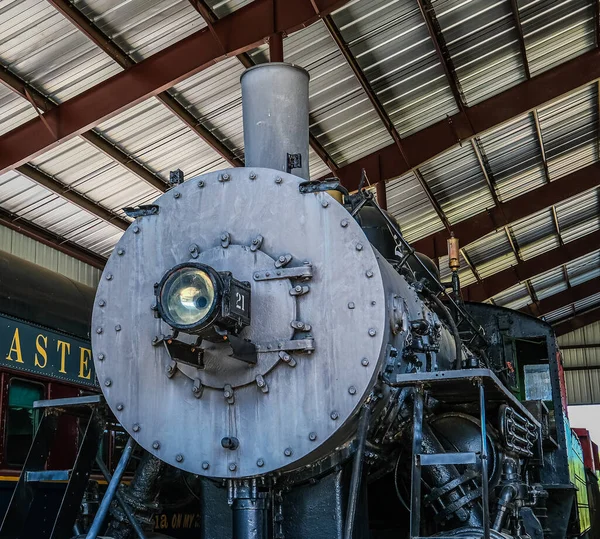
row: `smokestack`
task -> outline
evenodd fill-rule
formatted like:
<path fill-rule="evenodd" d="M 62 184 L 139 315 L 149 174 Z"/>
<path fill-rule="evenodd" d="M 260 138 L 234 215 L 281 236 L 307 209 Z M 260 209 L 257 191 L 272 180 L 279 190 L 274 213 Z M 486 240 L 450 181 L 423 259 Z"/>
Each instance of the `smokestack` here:
<path fill-rule="evenodd" d="M 309 75 L 304 69 L 287 63 L 274 62 L 258 65 L 245 71 L 241 76 L 245 154 L 245 167 L 264 167 L 288 172 L 308 180 L 309 176 L 309 112 L 308 97 Z"/>

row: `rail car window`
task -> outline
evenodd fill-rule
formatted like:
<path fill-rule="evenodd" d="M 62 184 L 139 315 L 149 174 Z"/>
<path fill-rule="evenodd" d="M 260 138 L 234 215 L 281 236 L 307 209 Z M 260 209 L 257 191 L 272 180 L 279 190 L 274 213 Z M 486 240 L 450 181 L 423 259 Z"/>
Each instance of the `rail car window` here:
<path fill-rule="evenodd" d="M 44 398 L 44 385 L 13 378 L 10 382 L 8 400 L 6 447 L 6 463 L 11 466 L 22 466 L 30 448 L 37 425 L 33 407 L 33 403 Z"/>

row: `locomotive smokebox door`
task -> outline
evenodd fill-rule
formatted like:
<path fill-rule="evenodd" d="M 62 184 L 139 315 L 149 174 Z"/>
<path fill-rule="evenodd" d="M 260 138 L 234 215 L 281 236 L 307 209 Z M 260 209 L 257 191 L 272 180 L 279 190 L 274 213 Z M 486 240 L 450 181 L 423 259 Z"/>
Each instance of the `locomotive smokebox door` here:
<path fill-rule="evenodd" d="M 338 202 L 323 192 L 302 194 L 299 189 L 302 178 L 280 171 L 255 167 L 233 169 L 207 174 L 174 187 L 155 202 L 160 211 L 139 217 L 123 236 L 107 264 L 98 291 L 93 316 L 93 347 L 98 378 L 107 400 L 120 422 L 144 449 L 172 465 L 194 473 L 216 478 L 242 478 L 280 470 L 292 470 L 325 456 L 351 437 L 356 425 L 356 415 L 376 381 L 388 338 L 384 286 L 376 254 L 357 223 Z"/>

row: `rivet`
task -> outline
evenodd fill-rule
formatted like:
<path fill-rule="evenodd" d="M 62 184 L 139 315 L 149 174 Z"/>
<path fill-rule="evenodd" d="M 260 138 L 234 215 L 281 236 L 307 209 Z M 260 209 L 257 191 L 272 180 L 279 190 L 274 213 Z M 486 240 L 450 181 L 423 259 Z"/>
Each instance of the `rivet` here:
<path fill-rule="evenodd" d="M 260 274 L 258 273 L 256 273 L 255 276 L 256 279 L 260 278 Z"/>
<path fill-rule="evenodd" d="M 353 302 L 349 302 L 348 304 L 348 308 L 350 309 L 354 309 L 355 307 L 355 303 Z"/>
<path fill-rule="evenodd" d="M 116 407 L 118 411 L 122 411 L 124 409 L 124 405 L 120 403 L 116 405 L 118 406 Z"/>
<path fill-rule="evenodd" d="M 152 445 L 153 449 L 158 450 L 160 447 L 160 442 L 158 441 L 154 441 Z"/>
<path fill-rule="evenodd" d="M 357 391 L 355 387 L 354 386 L 350 386 L 348 389 L 349 394 L 351 395 L 355 395 Z"/>
<path fill-rule="evenodd" d="M 234 463 L 230 463 L 229 466 L 229 470 L 231 471 L 235 471 L 237 469 L 237 465 Z"/>
<path fill-rule="evenodd" d="M 98 334 L 102 334 L 103 330 L 103 328 L 102 327 L 98 327 L 96 330 L 97 335 Z"/>
<path fill-rule="evenodd" d="M 327 200 L 323 200 L 321 203 L 322 207 L 326 208 L 327 207 L 329 206 L 329 202 Z"/>
<path fill-rule="evenodd" d="M 106 280 L 110 280 L 109 281 L 113 279 L 113 275 L 111 273 L 107 273 L 106 276 Z"/>
<path fill-rule="evenodd" d="M 120 257 L 121 256 L 125 254 L 125 250 L 123 248 L 119 248 L 117 251 L 117 253 Z"/>
<path fill-rule="evenodd" d="M 202 469 L 204 470 L 208 470 L 210 466 L 209 462 L 205 461 L 203 462 L 202 463 Z"/>
<path fill-rule="evenodd" d="M 136 424 L 133 425 L 132 430 L 135 432 L 139 432 L 140 428 L 140 425 L 136 423 Z"/>
<path fill-rule="evenodd" d="M 369 360 L 367 358 L 363 358 L 362 360 L 361 358 L 361 364 L 362 366 L 367 367 L 369 364 Z"/>
<path fill-rule="evenodd" d="M 249 176 L 249 177 L 251 180 L 255 180 L 257 176 L 255 172 L 251 172 Z"/>
<path fill-rule="evenodd" d="M 104 383 L 104 384 L 106 387 L 110 387 L 112 385 L 112 381 L 109 379 L 107 379 Z"/>
<path fill-rule="evenodd" d="M 103 361 L 105 359 L 105 355 L 103 353 L 99 353 L 97 357 L 99 361 Z"/>
<path fill-rule="evenodd" d="M 282 272 L 278 270 L 276 273 L 277 275 L 281 275 Z"/>
<path fill-rule="evenodd" d="M 174 196 L 175 199 L 179 199 L 181 197 L 181 193 L 177 192 L 175 192 L 173 196 Z"/>
<path fill-rule="evenodd" d="M 361 251 L 363 249 L 363 245 L 361 243 L 357 243 L 356 245 L 356 249 L 357 251 Z"/>
<path fill-rule="evenodd" d="M 308 435 L 310 441 L 315 441 L 317 438 L 317 434 L 314 432 L 309 433 L 309 437 Z"/>
<path fill-rule="evenodd" d="M 205 182 L 202 180 L 198 182 L 198 186 L 199 188 L 203 188 L 205 186 Z"/>
<path fill-rule="evenodd" d="M 177 454 L 175 458 L 176 461 L 180 463 L 181 462 L 185 459 L 184 458 L 182 454 Z"/>
<path fill-rule="evenodd" d="M 287 457 L 293 456 L 292 455 L 293 452 L 292 449 L 288 447 L 284 451 L 284 455 Z"/>
<path fill-rule="evenodd" d="M 265 275 L 266 277 L 270 277 L 270 272 L 266 272 Z"/>
<path fill-rule="evenodd" d="M 373 271 L 369 270 L 366 273 L 366 277 L 368 278 L 372 278 L 374 274 L 373 275 Z"/>
<path fill-rule="evenodd" d="M 330 415 L 330 418 L 333 420 L 337 420 L 339 417 L 339 413 L 336 411 L 332 411 Z"/>
<path fill-rule="evenodd" d="M 281 184 L 283 180 L 281 177 L 277 177 L 275 180 L 276 185 L 277 184 Z"/>
<path fill-rule="evenodd" d="M 263 467 L 264 465 L 265 464 L 263 459 L 261 458 L 259 458 L 256 463 L 257 466 L 259 467 Z"/>
<path fill-rule="evenodd" d="M 376 301 L 374 299 L 372 302 L 371 300 L 371 305 L 374 306 L 376 305 Z"/>
<path fill-rule="evenodd" d="M 115 331 L 119 332 L 120 330 L 121 332 L 121 325 L 118 325 L 118 323 L 115 327 Z"/>
<path fill-rule="evenodd" d="M 100 307 L 104 307 L 106 305 L 106 301 L 102 299 L 98 302 L 98 304 Z"/>
<path fill-rule="evenodd" d="M 220 238 L 222 241 L 226 241 L 227 240 L 227 236 L 226 234 L 222 234 Z"/>
<path fill-rule="evenodd" d="M 346 228 L 349 224 L 349 223 L 348 219 L 343 219 L 340 224 L 342 226 L 340 227 Z"/>
<path fill-rule="evenodd" d="M 368 331 L 369 336 L 374 337 L 376 334 L 376 330 L 374 328 L 370 328 Z"/>
<path fill-rule="evenodd" d="M 134 226 L 133 228 L 133 232 L 134 234 L 138 234 L 140 232 L 140 228 L 138 226 Z"/>

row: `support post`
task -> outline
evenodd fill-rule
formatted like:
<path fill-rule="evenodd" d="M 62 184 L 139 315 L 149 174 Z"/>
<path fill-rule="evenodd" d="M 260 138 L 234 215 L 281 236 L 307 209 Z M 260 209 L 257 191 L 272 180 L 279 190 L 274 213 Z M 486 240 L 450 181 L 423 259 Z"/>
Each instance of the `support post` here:
<path fill-rule="evenodd" d="M 133 451 L 136 442 L 130 437 L 126 445 L 110 482 L 105 493 L 100 506 L 88 533 L 85 539 L 96 539 L 107 515 L 111 503 L 114 497 Z"/>
<path fill-rule="evenodd" d="M 422 435 L 423 407 L 424 403 L 422 386 L 416 386 L 413 395 L 413 433 L 412 456 L 411 500 L 410 521 L 410 538 L 420 537 L 421 489 L 421 474 L 422 470 L 419 458 L 422 448 Z"/>
<path fill-rule="evenodd" d="M 267 493 L 263 492 L 258 492 L 256 479 L 242 481 L 234 485 L 234 494 L 232 506 L 233 528 L 232 539 L 267 539 L 268 535 L 268 519 L 267 510 L 268 504 Z"/>
<path fill-rule="evenodd" d="M 490 539 L 489 493 L 489 486 L 487 460 L 488 460 L 487 447 L 486 417 L 485 398 L 485 390 L 483 381 L 481 378 L 478 383 L 479 385 L 480 410 L 481 432 L 481 452 L 480 456 L 482 489 L 482 505 L 483 515 L 484 539 Z"/>

